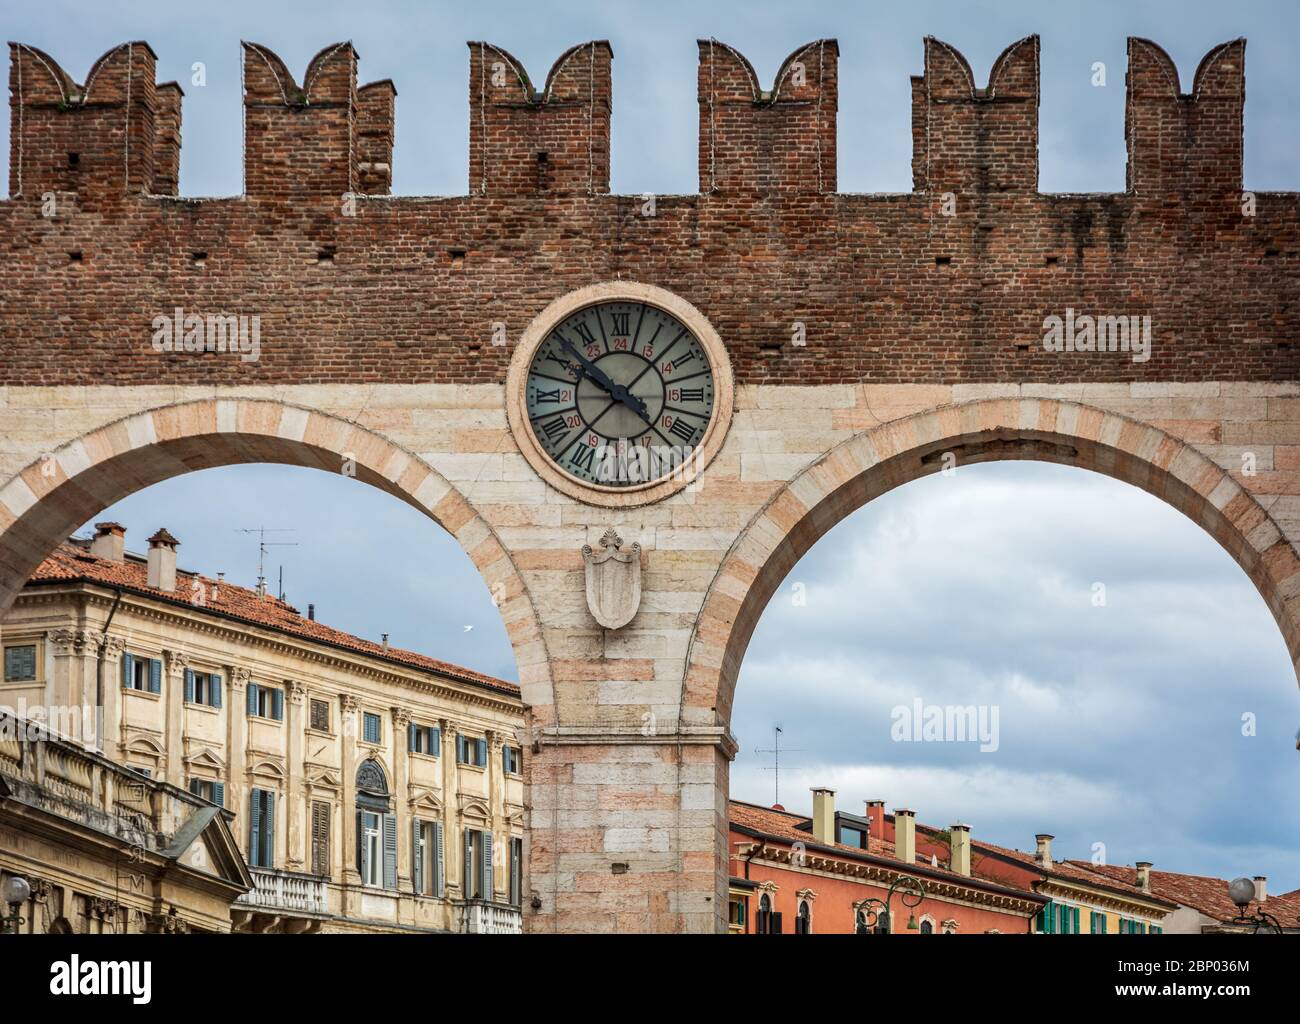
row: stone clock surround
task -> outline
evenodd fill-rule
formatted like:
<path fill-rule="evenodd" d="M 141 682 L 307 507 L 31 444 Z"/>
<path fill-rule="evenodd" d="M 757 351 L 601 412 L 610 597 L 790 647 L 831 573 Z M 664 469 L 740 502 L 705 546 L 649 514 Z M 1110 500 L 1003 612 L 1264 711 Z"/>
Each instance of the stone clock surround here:
<path fill-rule="evenodd" d="M 535 472 L 553 488 L 590 505 L 618 509 L 656 502 L 687 487 L 720 451 L 731 423 L 734 403 L 734 386 L 728 351 L 713 326 L 693 304 L 663 288 L 637 282 L 601 282 L 571 291 L 553 300 L 528 324 L 511 359 L 506 384 L 507 412 L 518 448 Z M 584 307 L 604 301 L 633 301 L 654 305 L 675 316 L 697 338 L 712 368 L 715 397 L 712 415 L 686 471 L 638 486 L 618 487 L 589 484 L 573 478 L 558 468 L 540 445 L 529 425 L 525 398 L 529 371 L 534 356 L 557 324 Z"/>

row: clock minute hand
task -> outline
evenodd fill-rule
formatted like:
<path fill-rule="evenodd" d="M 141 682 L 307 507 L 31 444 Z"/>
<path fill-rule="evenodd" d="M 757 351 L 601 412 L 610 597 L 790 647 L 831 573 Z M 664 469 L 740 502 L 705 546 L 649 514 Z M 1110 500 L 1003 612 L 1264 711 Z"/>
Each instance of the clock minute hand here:
<path fill-rule="evenodd" d="M 609 393 L 612 398 L 630 408 L 646 423 L 650 423 L 644 401 L 630 393 L 624 385 L 616 384 L 601 370 L 596 365 L 586 358 L 566 339 L 561 339 L 561 348 L 579 362 L 588 377 Z"/>

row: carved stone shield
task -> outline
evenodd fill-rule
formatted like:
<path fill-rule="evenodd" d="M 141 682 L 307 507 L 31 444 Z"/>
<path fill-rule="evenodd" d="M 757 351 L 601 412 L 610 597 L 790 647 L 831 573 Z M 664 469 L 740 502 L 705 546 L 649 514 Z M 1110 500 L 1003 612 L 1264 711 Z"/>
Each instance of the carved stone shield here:
<path fill-rule="evenodd" d="M 586 544 L 582 549 L 585 566 L 586 595 L 588 607 L 599 624 L 608 629 L 618 629 L 632 620 L 638 608 L 641 595 L 640 562 L 640 545 L 635 542 L 624 550 L 622 540 L 611 527 L 601 538 L 599 551 Z"/>

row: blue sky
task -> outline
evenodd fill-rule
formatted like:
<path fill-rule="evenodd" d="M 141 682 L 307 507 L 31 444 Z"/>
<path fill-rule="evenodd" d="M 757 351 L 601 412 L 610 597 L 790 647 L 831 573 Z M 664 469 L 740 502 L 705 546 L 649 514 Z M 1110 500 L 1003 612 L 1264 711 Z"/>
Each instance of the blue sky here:
<path fill-rule="evenodd" d="M 1091 474 L 1046 466 L 977 466 L 910 485 L 874 501 L 816 547 L 792 573 L 808 600 L 797 606 L 782 589 L 758 628 L 743 669 L 733 725 L 742 749 L 733 772 L 734 796 L 770 803 L 772 780 L 755 748 L 770 746 L 772 723 L 782 722 L 790 752 L 781 795 L 788 807 L 808 808 L 808 785 L 834 785 L 846 810 L 876 796 L 940 826 L 964 819 L 980 836 L 1025 849 L 1036 831 L 1053 831 L 1063 854 L 1085 857 L 1101 842 L 1110 861 L 1226 875 L 1269 874 L 1275 892 L 1300 886 L 1296 680 L 1272 617 L 1234 562 L 1192 523 L 1144 493 Z M 1296 189 L 1297 116 L 1292 95 L 1298 15 L 1289 3 L 958 3 L 854 4 L 839 2 L 492 3 L 118 4 L 49 1 L 0 15 L 7 37 L 44 48 L 80 82 L 97 56 L 124 39 L 147 39 L 159 56 L 159 79 L 178 79 L 186 90 L 181 185 L 185 195 L 235 195 L 241 190 L 240 38 L 267 44 L 299 75 L 321 46 L 350 38 L 360 52 L 362 81 L 391 77 L 398 87 L 395 193 L 461 194 L 467 185 L 467 40 L 485 38 L 515 53 L 538 81 L 569 44 L 603 36 L 614 45 L 613 188 L 622 193 L 696 190 L 696 38 L 716 35 L 750 57 L 765 85 L 798 44 L 826 35 L 840 40 L 839 180 L 842 191 L 910 190 L 909 76 L 921 71 L 923 35 L 934 34 L 962 50 L 981 85 L 1004 46 L 1033 31 L 1042 35 L 1041 186 L 1045 191 L 1121 191 L 1124 179 L 1123 100 L 1126 35 L 1150 36 L 1177 61 L 1185 90 L 1203 53 L 1223 39 L 1247 36 L 1246 182 L 1253 189 Z M 272 548 L 270 577 L 284 564 L 287 597 L 335 626 L 511 677 L 514 661 L 487 592 L 458 548 L 414 510 L 353 480 L 285 467 L 235 467 L 182 477 L 139 493 L 108 512 L 128 525 L 131 548 L 162 524 L 180 537 L 182 565 L 253 585 L 257 542 L 238 527 L 292 527 L 296 547 Z M 891 708 L 919 698 L 930 704 L 980 704 L 1000 709 L 999 751 L 981 754 L 973 744 L 891 742 Z M 1107 64 L 1107 86 L 1091 86 L 1094 62 Z M 1257 735 L 1242 736 L 1242 714 L 1256 715 Z M 193 62 L 206 65 L 206 86 L 191 84 Z M 1106 584 L 1106 606 L 1090 602 L 1097 582 Z"/>

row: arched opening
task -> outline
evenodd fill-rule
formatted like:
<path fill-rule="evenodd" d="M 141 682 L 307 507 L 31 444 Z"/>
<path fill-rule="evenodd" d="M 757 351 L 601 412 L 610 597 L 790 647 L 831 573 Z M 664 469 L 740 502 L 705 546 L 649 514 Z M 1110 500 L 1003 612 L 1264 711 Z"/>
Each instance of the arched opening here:
<path fill-rule="evenodd" d="M 686 701 L 715 709 L 721 719 L 731 721 L 736 682 L 758 618 L 791 579 L 790 571 L 817 543 L 857 510 L 894 489 L 954 467 L 959 471 L 982 463 L 1035 462 L 1092 470 L 1154 495 L 1208 533 L 1236 562 L 1265 603 L 1286 645 L 1292 673 L 1295 669 L 1300 564 L 1290 541 L 1253 493 L 1251 479 L 1235 476 L 1190 444 L 1129 418 L 1067 402 L 1027 400 L 979 402 L 928 412 L 863 432 L 819 459 L 778 490 L 735 541 L 712 584 L 692 644 Z M 869 615 L 879 594 L 861 593 L 853 597 L 858 614 Z M 943 933 L 973 930 L 970 922 L 943 921 Z M 771 748 L 772 744 L 737 734 L 742 746 Z M 972 611 L 972 619 L 998 614 L 994 605 Z M 844 922 L 851 927 L 865 924 L 856 913 Z M 853 791 L 852 798 L 890 795 Z M 837 548 L 832 560 L 846 560 L 843 548 Z M 763 806 L 771 803 L 769 774 Z M 1233 686 L 1230 676 L 1222 684 L 1225 693 Z M 828 631 L 847 628 L 841 619 Z"/>

